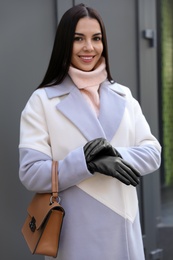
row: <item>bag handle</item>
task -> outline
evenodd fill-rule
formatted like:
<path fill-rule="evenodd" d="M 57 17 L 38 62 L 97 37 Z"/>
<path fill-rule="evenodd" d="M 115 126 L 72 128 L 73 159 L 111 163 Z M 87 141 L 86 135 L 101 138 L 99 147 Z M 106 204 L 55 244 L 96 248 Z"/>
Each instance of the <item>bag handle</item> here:
<path fill-rule="evenodd" d="M 56 199 L 57 197 L 58 199 L 58 162 L 56 161 L 52 161 L 52 197 Z"/>

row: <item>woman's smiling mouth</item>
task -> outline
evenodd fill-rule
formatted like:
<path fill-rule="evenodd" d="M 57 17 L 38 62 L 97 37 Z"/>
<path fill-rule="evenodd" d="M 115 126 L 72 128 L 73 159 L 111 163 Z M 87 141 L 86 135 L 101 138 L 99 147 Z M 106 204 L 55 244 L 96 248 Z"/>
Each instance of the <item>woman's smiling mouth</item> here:
<path fill-rule="evenodd" d="M 96 56 L 79 56 L 82 61 L 87 62 L 91 62 L 94 58 Z"/>

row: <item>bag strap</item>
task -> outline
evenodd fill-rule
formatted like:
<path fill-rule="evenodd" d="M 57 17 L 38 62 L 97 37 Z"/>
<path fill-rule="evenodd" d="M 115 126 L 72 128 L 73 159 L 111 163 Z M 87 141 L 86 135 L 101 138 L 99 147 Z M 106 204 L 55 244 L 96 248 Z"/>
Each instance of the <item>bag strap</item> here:
<path fill-rule="evenodd" d="M 58 198 L 58 162 L 56 161 L 52 161 L 52 194 L 53 198 L 56 198 L 54 199 Z"/>

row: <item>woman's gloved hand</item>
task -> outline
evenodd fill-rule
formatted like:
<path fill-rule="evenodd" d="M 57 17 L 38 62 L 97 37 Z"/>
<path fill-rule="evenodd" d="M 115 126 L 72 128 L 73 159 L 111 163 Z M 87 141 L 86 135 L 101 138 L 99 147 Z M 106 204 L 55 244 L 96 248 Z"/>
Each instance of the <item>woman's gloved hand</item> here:
<path fill-rule="evenodd" d="M 98 172 L 102 174 L 116 178 L 120 181 L 127 185 L 131 185 L 136 186 L 140 183 L 139 182 L 140 173 L 135 169 L 128 163 L 126 161 L 119 157 L 111 156 L 106 156 L 108 155 L 105 156 L 97 157 L 87 164 L 88 168 L 91 173 Z"/>
<path fill-rule="evenodd" d="M 108 155 L 118 157 L 116 156 L 121 157 L 121 156 L 116 149 L 112 147 L 112 146 L 106 139 L 102 138 L 99 138 L 95 139 L 86 143 L 86 145 L 84 147 L 84 151 L 86 162 L 87 163 L 91 162 L 94 158 L 100 156 L 104 155 Z"/>

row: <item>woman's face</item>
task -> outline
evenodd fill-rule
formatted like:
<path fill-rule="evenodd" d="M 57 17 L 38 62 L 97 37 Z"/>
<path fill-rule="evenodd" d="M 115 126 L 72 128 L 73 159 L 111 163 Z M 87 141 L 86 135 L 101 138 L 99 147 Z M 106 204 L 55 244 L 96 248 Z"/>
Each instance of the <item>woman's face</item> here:
<path fill-rule="evenodd" d="M 103 50 L 102 35 L 100 26 L 97 20 L 87 17 L 80 19 L 77 24 L 74 37 L 74 41 L 73 46 L 71 63 L 74 67 L 83 71 L 89 71 L 93 70 L 93 69 L 99 60 L 102 55 Z"/>

